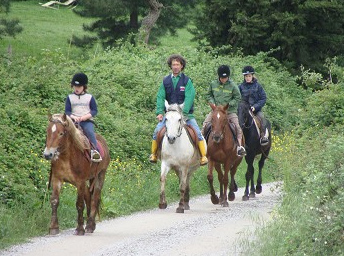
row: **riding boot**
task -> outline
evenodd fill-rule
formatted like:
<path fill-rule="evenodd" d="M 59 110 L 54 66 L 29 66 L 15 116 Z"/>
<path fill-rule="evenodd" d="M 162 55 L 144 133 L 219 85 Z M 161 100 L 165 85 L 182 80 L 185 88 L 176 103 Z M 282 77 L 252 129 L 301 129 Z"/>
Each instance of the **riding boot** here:
<path fill-rule="evenodd" d="M 152 140 L 151 150 L 151 154 L 149 160 L 152 163 L 157 163 L 157 153 L 158 145 L 156 140 Z"/>
<path fill-rule="evenodd" d="M 246 154 L 245 146 L 244 148 L 242 145 L 242 133 L 239 133 L 238 131 L 238 142 L 237 140 L 238 144 L 237 151 L 238 156 L 245 156 Z"/>
<path fill-rule="evenodd" d="M 198 146 L 200 151 L 201 157 L 200 165 L 203 166 L 201 165 L 206 165 L 208 162 L 208 160 L 206 156 L 206 151 L 205 140 L 200 141 L 198 142 Z"/>
<path fill-rule="evenodd" d="M 267 145 L 269 142 L 268 137 L 268 133 L 266 127 L 266 121 L 264 117 L 261 121 L 261 135 L 260 144 L 263 146 Z"/>

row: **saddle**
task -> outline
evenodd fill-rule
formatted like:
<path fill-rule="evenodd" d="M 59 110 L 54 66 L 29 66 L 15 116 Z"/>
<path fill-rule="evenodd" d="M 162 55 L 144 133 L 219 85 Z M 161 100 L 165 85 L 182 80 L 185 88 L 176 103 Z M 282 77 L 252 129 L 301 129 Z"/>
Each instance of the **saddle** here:
<path fill-rule="evenodd" d="M 204 129 L 204 133 L 203 136 L 205 139 L 207 143 L 210 136 L 212 130 L 211 129 L 211 123 L 208 123 Z M 234 124 L 232 122 L 228 121 L 228 124 L 233 136 L 234 139 L 237 143 L 237 133 L 236 128 Z"/>
<path fill-rule="evenodd" d="M 264 133 L 264 131 L 262 131 L 262 119 L 258 116 L 252 113 L 252 115 L 251 115 L 253 119 L 255 126 L 257 130 L 258 135 L 261 136 L 262 133 Z"/>
<path fill-rule="evenodd" d="M 197 134 L 195 130 L 190 126 L 189 125 L 185 125 L 184 128 L 186 128 L 186 131 L 190 141 L 193 145 L 195 147 L 196 147 L 198 140 Z M 157 134 L 158 153 L 158 155 L 160 155 L 160 151 L 162 147 L 162 142 L 166 132 L 166 127 L 164 126 Z"/>

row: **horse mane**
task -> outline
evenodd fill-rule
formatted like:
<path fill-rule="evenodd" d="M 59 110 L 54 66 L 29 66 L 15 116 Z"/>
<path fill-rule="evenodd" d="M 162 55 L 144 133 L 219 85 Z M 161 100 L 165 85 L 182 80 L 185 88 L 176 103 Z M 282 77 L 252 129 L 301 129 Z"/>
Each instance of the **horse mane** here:
<path fill-rule="evenodd" d="M 83 152 L 86 150 L 90 149 L 90 147 L 85 136 L 83 134 L 74 124 L 74 123 L 71 118 L 67 115 L 61 114 L 53 114 L 51 120 L 59 122 L 65 126 L 68 131 L 74 142 L 76 147 L 81 151 Z"/>
<path fill-rule="evenodd" d="M 173 104 L 169 105 L 166 111 L 168 112 L 169 111 L 176 111 L 180 113 L 182 112 L 182 110 L 179 105 L 175 103 L 176 104 Z"/>

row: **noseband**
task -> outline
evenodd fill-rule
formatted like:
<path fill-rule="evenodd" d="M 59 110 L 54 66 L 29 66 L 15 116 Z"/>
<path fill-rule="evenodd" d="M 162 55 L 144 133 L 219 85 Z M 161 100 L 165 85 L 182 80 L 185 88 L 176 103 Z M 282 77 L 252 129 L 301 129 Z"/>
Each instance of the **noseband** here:
<path fill-rule="evenodd" d="M 176 138 L 180 137 L 182 133 L 182 129 L 184 128 L 185 124 L 183 117 L 178 110 L 169 110 L 168 112 L 174 111 L 175 112 L 179 113 L 181 116 L 181 120 L 180 125 L 179 125 L 177 134 Z M 165 136 L 168 137 L 168 135 L 167 126 L 164 127 L 166 127 L 166 131 Z"/>

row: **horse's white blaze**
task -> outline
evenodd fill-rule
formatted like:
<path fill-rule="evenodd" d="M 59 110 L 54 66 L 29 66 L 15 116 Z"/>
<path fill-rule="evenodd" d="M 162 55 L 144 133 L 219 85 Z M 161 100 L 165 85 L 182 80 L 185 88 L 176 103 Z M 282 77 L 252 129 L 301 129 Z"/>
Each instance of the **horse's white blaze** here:
<path fill-rule="evenodd" d="M 54 125 L 51 127 L 52 134 L 53 133 L 57 130 L 56 124 L 52 124 Z"/>
<path fill-rule="evenodd" d="M 218 119 L 220 119 L 220 113 L 218 113 L 217 116 Z"/>

